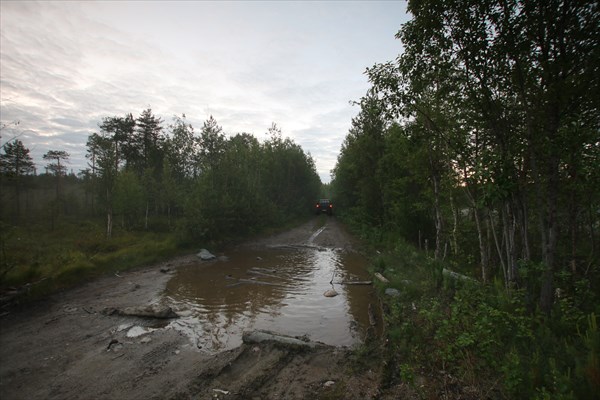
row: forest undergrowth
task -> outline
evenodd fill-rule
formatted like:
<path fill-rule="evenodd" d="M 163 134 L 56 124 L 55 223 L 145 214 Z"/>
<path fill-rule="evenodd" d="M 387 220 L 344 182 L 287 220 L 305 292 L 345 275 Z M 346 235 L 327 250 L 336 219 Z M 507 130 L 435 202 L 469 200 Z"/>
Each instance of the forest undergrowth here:
<path fill-rule="evenodd" d="M 456 263 L 435 260 L 396 234 L 387 234 L 363 227 L 354 231 L 378 253 L 371 261 L 371 273 L 380 272 L 390 283 L 375 282 L 385 311 L 385 337 L 378 353 L 384 366 L 382 388 L 384 392 L 400 385 L 407 386 L 421 398 L 470 399 L 597 399 L 600 392 L 600 333 L 598 329 L 599 299 L 586 280 L 579 280 L 567 273 L 562 274 L 558 286 L 560 293 L 555 302 L 550 316 L 541 312 L 523 288 L 506 288 L 500 279 L 485 285 L 475 280 L 465 281 L 443 275 L 443 268 L 457 269 Z M 384 294 L 386 287 L 399 290 L 399 296 L 395 297 Z M 523 285 L 536 285 L 533 281 Z"/>

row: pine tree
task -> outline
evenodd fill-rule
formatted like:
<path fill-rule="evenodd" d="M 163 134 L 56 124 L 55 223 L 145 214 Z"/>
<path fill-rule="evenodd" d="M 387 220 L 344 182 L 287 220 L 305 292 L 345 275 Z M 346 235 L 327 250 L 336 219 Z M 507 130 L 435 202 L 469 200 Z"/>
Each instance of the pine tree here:
<path fill-rule="evenodd" d="M 4 176 L 13 181 L 15 186 L 15 218 L 18 219 L 20 215 L 21 179 L 22 175 L 28 175 L 34 173 L 34 164 L 28 150 L 19 139 L 12 142 L 6 143 L 4 147 L 4 154 L 0 154 L 0 173 Z"/>

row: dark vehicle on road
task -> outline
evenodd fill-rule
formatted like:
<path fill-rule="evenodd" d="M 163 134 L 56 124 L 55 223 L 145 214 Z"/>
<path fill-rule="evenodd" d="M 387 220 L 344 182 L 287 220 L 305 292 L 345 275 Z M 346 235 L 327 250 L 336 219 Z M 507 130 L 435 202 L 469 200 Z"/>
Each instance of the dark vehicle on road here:
<path fill-rule="evenodd" d="M 315 213 L 318 215 L 323 213 L 327 213 L 330 217 L 333 213 L 333 205 L 330 199 L 321 199 L 316 203 L 315 208 Z"/>

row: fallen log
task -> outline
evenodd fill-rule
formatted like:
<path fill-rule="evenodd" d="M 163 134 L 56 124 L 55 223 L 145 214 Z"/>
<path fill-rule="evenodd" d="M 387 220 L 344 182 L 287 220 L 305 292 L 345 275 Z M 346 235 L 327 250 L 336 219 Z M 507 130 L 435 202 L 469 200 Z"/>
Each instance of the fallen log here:
<path fill-rule="evenodd" d="M 349 285 L 372 285 L 372 281 L 343 281 L 339 282 L 336 282 L 336 284 Z"/>
<path fill-rule="evenodd" d="M 442 274 L 447 277 L 452 278 L 452 279 L 461 281 L 466 282 L 478 283 L 479 282 L 475 279 L 444 268 L 442 271 Z"/>
<path fill-rule="evenodd" d="M 315 342 L 301 340 L 296 338 L 273 333 L 266 331 L 257 331 L 244 332 L 242 338 L 243 343 L 250 344 L 257 344 L 269 342 L 275 343 L 294 348 L 303 347 L 314 348 L 324 346 L 324 344 Z"/>
<path fill-rule="evenodd" d="M 381 282 L 385 283 L 389 283 L 389 280 L 383 276 L 383 275 L 378 272 L 377 272 L 373 274 L 375 275 L 374 276 L 380 280 Z"/>
<path fill-rule="evenodd" d="M 148 318 L 165 319 L 176 318 L 180 317 L 171 309 L 171 307 L 155 305 L 147 305 L 149 306 L 132 307 L 128 307 L 121 309 L 114 308 L 110 307 L 104 309 L 102 313 L 106 315 L 115 315 L 130 316 Z"/>

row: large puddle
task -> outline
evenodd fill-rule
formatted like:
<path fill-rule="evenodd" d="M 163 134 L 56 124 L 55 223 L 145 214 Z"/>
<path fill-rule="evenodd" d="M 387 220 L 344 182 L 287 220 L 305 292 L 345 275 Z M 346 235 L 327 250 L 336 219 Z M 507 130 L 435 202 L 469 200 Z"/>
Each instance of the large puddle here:
<path fill-rule="evenodd" d="M 178 310 L 185 310 L 182 317 L 171 323 L 171 327 L 187 335 L 198 348 L 210 352 L 226 350 L 241 345 L 243 332 L 258 329 L 271 331 L 292 336 L 303 336 L 315 341 L 337 346 L 351 346 L 360 343 L 368 329 L 378 329 L 370 325 L 369 304 L 376 310 L 377 300 L 370 285 L 347 285 L 340 282 L 369 280 L 365 258 L 357 254 L 344 252 L 340 250 L 308 247 L 266 249 L 262 251 L 242 250 L 229 254 L 227 260 L 187 266 L 179 269 L 167 285 L 164 299 Z M 334 289 L 340 294 L 334 297 L 325 297 L 323 293 L 332 288 L 332 276 Z"/>

